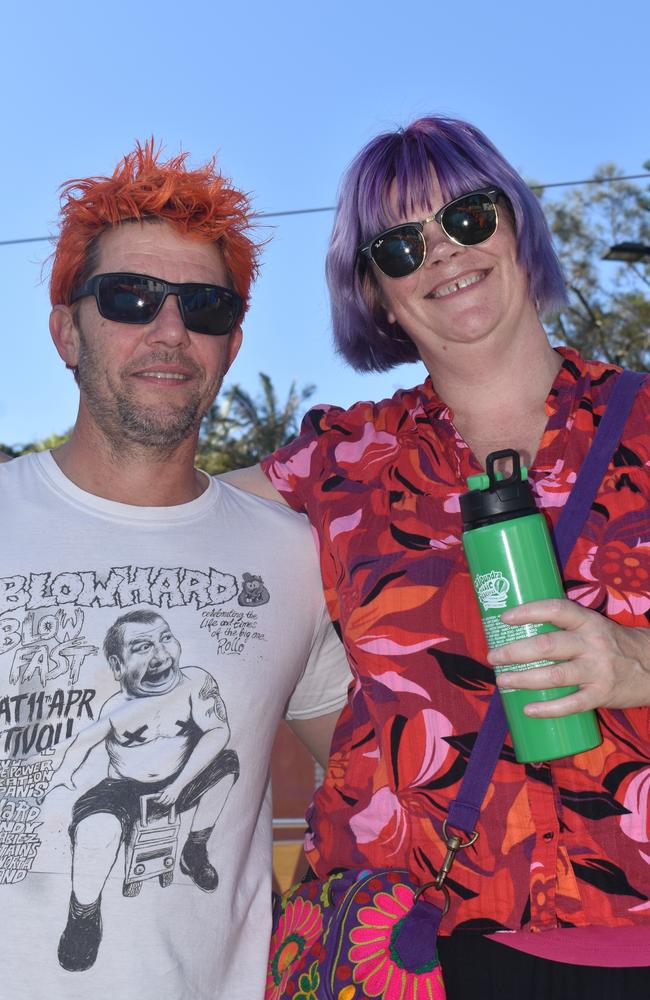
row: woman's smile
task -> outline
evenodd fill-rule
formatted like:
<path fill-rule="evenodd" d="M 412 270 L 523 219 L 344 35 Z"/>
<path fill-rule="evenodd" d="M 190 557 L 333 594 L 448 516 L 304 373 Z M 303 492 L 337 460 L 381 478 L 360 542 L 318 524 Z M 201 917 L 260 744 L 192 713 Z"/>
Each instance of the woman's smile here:
<path fill-rule="evenodd" d="M 425 297 L 437 299 L 443 298 L 464 290 L 484 280 L 489 274 L 491 269 L 484 269 L 475 271 L 461 275 L 451 280 L 438 285 L 431 290 Z"/>

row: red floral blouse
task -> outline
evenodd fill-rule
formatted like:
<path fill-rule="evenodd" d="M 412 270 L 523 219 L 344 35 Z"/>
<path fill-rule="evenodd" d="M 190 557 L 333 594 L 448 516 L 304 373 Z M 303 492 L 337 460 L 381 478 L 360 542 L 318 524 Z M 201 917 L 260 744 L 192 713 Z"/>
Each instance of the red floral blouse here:
<path fill-rule="evenodd" d="M 311 865 L 321 877 L 337 867 L 405 866 L 421 881 L 429 881 L 445 856 L 440 832 L 495 685 L 462 547 L 459 499 L 468 476 L 482 470 L 454 426 L 452 413 L 427 382 L 379 403 L 360 402 L 348 410 L 319 406 L 307 413 L 300 438 L 264 461 L 265 471 L 293 508 L 308 513 L 318 542 L 327 604 L 344 642 L 356 677 L 334 738 L 329 769 L 310 809 L 307 851 Z M 598 749 L 543 765 L 517 764 L 507 740 L 482 808 L 477 844 L 458 855 L 448 882 L 453 902 L 441 930 L 546 929 L 556 927 L 650 923 L 650 707 L 599 712 L 604 741 Z M 626 626 L 650 626 L 650 379 L 645 382 L 564 576 L 568 596 Z M 530 477 L 538 503 L 554 525 L 594 436 L 616 367 L 582 360 L 576 352 L 562 348 L 563 364 L 547 399 L 548 422 Z"/>

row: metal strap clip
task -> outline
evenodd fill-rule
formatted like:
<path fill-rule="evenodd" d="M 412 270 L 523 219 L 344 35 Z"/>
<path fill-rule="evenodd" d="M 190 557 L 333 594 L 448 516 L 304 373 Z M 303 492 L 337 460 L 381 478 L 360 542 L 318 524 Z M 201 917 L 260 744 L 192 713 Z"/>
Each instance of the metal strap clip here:
<path fill-rule="evenodd" d="M 414 904 L 426 890 L 432 888 L 442 891 L 444 896 L 443 915 L 448 911 L 450 903 L 450 897 L 448 888 L 444 883 L 453 865 L 457 852 L 470 846 L 476 841 L 479 835 L 477 831 L 473 831 L 472 835 L 464 842 L 458 834 L 448 832 L 446 819 L 442 825 L 442 833 L 447 849 L 446 855 L 434 880 L 424 884 L 415 892 L 414 899 Z"/>

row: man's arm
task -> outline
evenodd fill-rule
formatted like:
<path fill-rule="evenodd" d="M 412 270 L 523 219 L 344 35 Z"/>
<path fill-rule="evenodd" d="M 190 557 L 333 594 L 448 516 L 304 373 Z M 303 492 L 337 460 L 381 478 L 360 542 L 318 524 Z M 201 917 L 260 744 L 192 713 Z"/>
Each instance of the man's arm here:
<path fill-rule="evenodd" d="M 102 714 L 104 710 L 103 708 L 95 724 L 81 731 L 68 747 L 64 754 L 58 767 L 55 772 L 50 786 L 45 794 L 49 794 L 55 787 L 64 786 L 72 789 L 76 787 L 73 779 L 76 772 L 83 764 L 95 746 L 105 741 L 109 734 L 111 726 L 110 718 Z"/>
<path fill-rule="evenodd" d="M 323 603 L 318 626 L 305 669 L 292 694 L 285 717 L 288 724 L 298 738 L 322 767 L 327 767 L 333 733 L 346 699 L 352 675 L 344 648 L 331 622 Z"/>
<path fill-rule="evenodd" d="M 191 695 L 191 719 L 203 732 L 184 766 L 175 779 L 156 796 L 156 800 L 163 806 L 171 806 L 185 786 L 211 763 L 227 745 L 230 737 L 230 732 L 225 705 L 220 695 L 217 682 L 211 675 L 199 668 L 191 668 L 191 675 L 197 674 L 197 682 L 193 687 Z"/>
<path fill-rule="evenodd" d="M 294 733 L 321 766 L 326 769 L 328 761 L 334 730 L 340 714 L 340 709 L 327 714 L 309 719 L 299 719 L 289 720 L 288 724 Z"/>

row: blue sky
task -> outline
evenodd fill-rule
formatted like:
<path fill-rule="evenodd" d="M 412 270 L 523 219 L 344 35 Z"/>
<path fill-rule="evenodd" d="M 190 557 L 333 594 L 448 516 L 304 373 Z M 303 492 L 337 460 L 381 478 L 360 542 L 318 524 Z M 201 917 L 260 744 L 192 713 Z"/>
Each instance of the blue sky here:
<path fill-rule="evenodd" d="M 196 0 L 192 4 L 114 1 L 109 5 L 61 0 L 56 4 L 7 2 L 4 6 L 0 66 L 3 148 L 0 164 L 0 240 L 41 236 L 55 231 L 59 184 L 68 178 L 109 172 L 135 141 L 153 134 L 171 154 L 185 148 L 197 164 L 217 153 L 220 168 L 251 194 L 256 211 L 267 212 L 333 205 L 341 171 L 371 136 L 431 111 L 456 115 L 477 123 L 526 177 L 548 182 L 589 177 L 598 164 L 614 160 L 625 173 L 639 173 L 650 154 L 647 76 L 647 41 L 650 19 L 647 0 L 610 2 L 567 0 L 443 3 L 330 0 L 320 3 Z M 272 219 L 262 233 L 272 237 L 244 327 L 244 345 L 230 377 L 255 393 L 260 370 L 270 374 L 282 397 L 292 381 L 318 384 L 314 400 L 350 403 L 359 398 L 379 398 L 422 378 L 416 365 L 378 376 L 357 374 L 336 359 L 332 350 L 323 266 L 332 213 Z M 18 443 L 67 429 L 74 421 L 78 393 L 49 341 L 47 284 L 42 278 L 47 243 L 0 246 L 4 317 L 0 441 Z"/>

